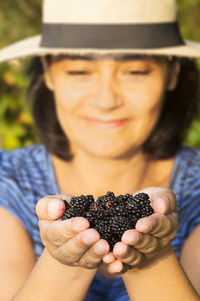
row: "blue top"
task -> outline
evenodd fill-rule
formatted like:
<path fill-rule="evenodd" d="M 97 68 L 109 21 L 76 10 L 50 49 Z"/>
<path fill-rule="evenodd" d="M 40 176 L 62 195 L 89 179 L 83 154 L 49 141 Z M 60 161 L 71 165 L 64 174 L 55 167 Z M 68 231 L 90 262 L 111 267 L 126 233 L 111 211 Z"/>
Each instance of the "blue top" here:
<path fill-rule="evenodd" d="M 38 220 L 35 211 L 35 206 L 38 200 L 44 196 L 60 193 L 57 185 L 52 163 L 51 156 L 46 150 L 44 146 L 40 144 L 12 151 L 0 151 L 0 205 L 8 210 L 17 217 L 27 230 L 33 242 L 35 253 L 38 259 L 43 249 L 38 226 Z M 177 198 L 179 215 L 179 228 L 176 236 L 172 243 L 178 257 L 185 239 L 190 234 L 200 221 L 200 150 L 183 146 L 177 153 L 169 187 L 175 192 Z M 85 300 L 90 301 L 100 301 L 111 300 L 118 301 L 129 300 L 123 281 L 121 277 L 115 280 L 110 280 L 103 278 L 98 272 L 92 283 Z"/>

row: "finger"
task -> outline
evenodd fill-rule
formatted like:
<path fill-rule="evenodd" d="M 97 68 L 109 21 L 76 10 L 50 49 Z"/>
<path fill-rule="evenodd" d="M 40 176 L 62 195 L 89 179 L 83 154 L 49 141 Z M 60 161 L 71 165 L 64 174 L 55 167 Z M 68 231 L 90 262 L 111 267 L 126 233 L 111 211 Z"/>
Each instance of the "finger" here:
<path fill-rule="evenodd" d="M 142 235 L 144 235 L 135 229 L 128 229 L 130 230 L 126 230 L 123 234 L 121 238 L 121 241 L 126 244 L 129 245 L 134 246 L 138 241 L 142 239 Z"/>
<path fill-rule="evenodd" d="M 163 238 L 161 238 L 159 244 L 160 242 L 160 248 L 164 248 L 169 245 L 174 238 L 175 238 L 176 234 L 176 232 L 172 233 L 170 233 L 170 234 Z"/>
<path fill-rule="evenodd" d="M 173 211 L 176 211 L 177 209 L 177 204 L 176 197 L 172 190 L 166 188 L 156 187 L 150 187 L 142 190 L 142 192 L 144 192 L 148 194 L 150 198 L 151 204 L 155 212 L 157 212 L 163 214 L 167 214 Z"/>
<path fill-rule="evenodd" d="M 143 234 L 133 229 L 134 230 L 128 230 L 123 234 L 122 238 L 122 242 L 130 246 L 135 248 L 138 251 L 143 253 L 146 254 L 154 252 L 160 248 L 160 244 L 159 240 L 155 237 L 151 235 L 147 234 Z"/>
<path fill-rule="evenodd" d="M 80 260 L 79 262 L 80 266 L 90 268 L 94 268 L 98 266 L 102 259 L 104 255 L 108 253 L 109 251 L 109 246 L 107 241 L 103 239 L 100 239 L 100 240 L 93 244 L 91 248 L 89 248 Z"/>
<path fill-rule="evenodd" d="M 50 221 L 55 220 L 61 217 L 63 214 L 65 210 L 65 205 L 63 201 L 65 199 L 69 202 L 71 198 L 71 195 L 65 195 L 65 198 L 55 195 L 56 196 L 47 196 L 39 200 L 36 205 L 36 212 L 39 219 L 44 220 L 48 220 Z"/>
<path fill-rule="evenodd" d="M 115 257 L 112 252 L 110 252 L 104 256 L 102 260 L 103 260 L 104 263 L 109 264 L 115 261 L 116 258 Z"/>
<path fill-rule="evenodd" d="M 43 239 L 46 243 L 51 243 L 53 246 L 58 247 L 62 244 L 70 239 L 76 235 L 76 234 L 89 228 L 89 222 L 84 218 L 80 217 L 76 217 L 74 218 L 73 218 L 61 221 L 60 220 L 52 222 L 41 221 L 39 222 L 40 226 L 40 229 L 42 233 Z"/>
<path fill-rule="evenodd" d="M 132 247 L 130 246 L 128 246 L 122 242 L 117 242 L 114 247 L 113 252 L 116 258 L 125 263 L 129 265 L 134 266 L 138 265 L 142 261 L 143 257 L 143 255 L 138 251 Z"/>
<path fill-rule="evenodd" d="M 178 227 L 178 215 L 177 213 L 173 213 L 168 216 L 171 219 L 172 223 L 172 228 L 173 230 L 167 235 L 161 238 L 160 241 L 161 247 L 165 247 L 173 240 L 176 235 L 176 234 Z"/>
<path fill-rule="evenodd" d="M 167 216 L 156 213 L 148 217 L 142 218 L 136 222 L 136 228 L 139 232 L 151 234 L 158 238 L 160 238 L 164 237 L 170 233 L 173 229 L 172 230 L 173 225 L 170 218 Z M 176 216 L 177 214 L 178 213 L 175 212 L 171 213 L 171 215 Z"/>
<path fill-rule="evenodd" d="M 56 252 L 58 256 L 63 258 L 64 263 L 68 264 L 72 264 L 77 263 L 89 248 L 96 242 L 100 239 L 100 236 L 98 232 L 94 229 L 90 228 L 83 231 L 78 234 L 74 237 L 63 244 L 56 250 Z"/>
<path fill-rule="evenodd" d="M 108 271 L 113 274 L 117 274 L 121 272 L 122 270 L 123 272 L 123 263 L 119 260 L 115 260 L 115 261 L 109 264 L 108 267 Z"/>

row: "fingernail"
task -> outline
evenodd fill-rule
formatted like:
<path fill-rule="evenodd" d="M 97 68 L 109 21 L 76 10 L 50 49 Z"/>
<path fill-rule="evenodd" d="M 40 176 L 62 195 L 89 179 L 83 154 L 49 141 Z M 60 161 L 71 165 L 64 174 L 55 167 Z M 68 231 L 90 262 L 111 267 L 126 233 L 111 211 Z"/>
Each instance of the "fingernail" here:
<path fill-rule="evenodd" d="M 82 219 L 83 218 L 76 217 L 71 219 L 72 227 L 75 232 L 80 232 L 84 230 L 88 227 L 87 221 Z"/>
<path fill-rule="evenodd" d="M 107 248 L 104 246 L 100 245 L 96 245 L 95 250 L 95 252 L 99 255 L 105 254 L 107 252 Z"/>
<path fill-rule="evenodd" d="M 127 232 L 124 236 L 123 241 L 124 242 L 127 244 L 133 244 L 133 245 L 137 243 L 139 239 L 138 238 L 137 236 L 133 236 L 132 234 L 128 233 Z"/>
<path fill-rule="evenodd" d="M 102 255 L 106 253 L 106 249 L 105 248 L 103 249 L 99 249 L 101 248 L 95 250 L 95 251 L 98 255 Z"/>
<path fill-rule="evenodd" d="M 136 225 L 136 230 L 140 231 L 138 232 L 146 233 L 150 232 L 152 228 L 152 221 L 147 218 L 149 217 L 145 218 L 143 219 L 145 220 L 139 220 Z"/>
<path fill-rule="evenodd" d="M 56 199 L 54 199 L 50 201 L 48 205 L 48 213 L 49 217 L 54 218 L 55 218 L 59 217 L 60 201 Z"/>
<path fill-rule="evenodd" d="M 83 242 L 88 245 L 90 245 L 96 242 L 96 238 L 93 237 L 89 235 L 85 235 L 84 237 L 83 235 Z"/>
<path fill-rule="evenodd" d="M 114 264 L 114 271 L 112 272 L 117 273 L 118 273 L 122 270 L 123 266 L 121 262 L 117 260 Z"/>
<path fill-rule="evenodd" d="M 108 254 L 107 254 L 103 257 L 103 261 L 108 264 L 113 262 L 115 259 L 114 255 L 110 253 Z"/>
<path fill-rule="evenodd" d="M 168 212 L 169 208 L 169 201 L 167 197 L 162 196 L 162 197 L 160 196 L 158 197 L 157 197 L 153 204 L 154 209 L 156 212 L 164 214 Z"/>

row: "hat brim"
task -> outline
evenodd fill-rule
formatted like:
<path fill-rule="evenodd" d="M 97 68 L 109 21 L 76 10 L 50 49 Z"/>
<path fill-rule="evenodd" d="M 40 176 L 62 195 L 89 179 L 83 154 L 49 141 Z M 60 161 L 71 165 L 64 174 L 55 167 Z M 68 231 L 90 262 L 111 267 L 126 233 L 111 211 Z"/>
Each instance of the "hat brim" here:
<path fill-rule="evenodd" d="M 104 54 L 125 53 L 129 53 L 149 55 L 155 55 L 172 56 L 194 58 L 200 58 L 200 43 L 189 41 L 185 41 L 185 45 L 170 47 L 151 49 L 79 49 L 81 48 L 74 49 L 66 48 L 68 49 L 62 48 L 44 48 L 40 46 L 41 42 L 41 34 L 15 43 L 7 47 L 0 50 L 0 62 L 4 62 L 16 59 L 25 58 L 31 56 L 43 56 L 49 54 L 56 55 L 68 53 L 71 54 Z"/>

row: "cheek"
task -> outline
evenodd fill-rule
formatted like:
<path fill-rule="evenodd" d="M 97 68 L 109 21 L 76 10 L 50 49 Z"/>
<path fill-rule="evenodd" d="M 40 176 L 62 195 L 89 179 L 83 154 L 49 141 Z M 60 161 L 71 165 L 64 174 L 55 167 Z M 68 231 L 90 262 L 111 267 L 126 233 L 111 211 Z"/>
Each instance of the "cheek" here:
<path fill-rule="evenodd" d="M 56 109 L 59 114 L 66 113 L 70 113 L 76 110 L 77 108 L 80 104 L 80 100 L 81 96 L 79 90 L 73 89 L 72 89 L 66 84 L 64 85 L 59 85 L 55 91 L 54 94 L 55 95 Z"/>
<path fill-rule="evenodd" d="M 164 85 L 163 81 L 159 80 L 158 81 L 154 81 L 146 83 L 145 85 L 143 84 L 141 88 L 138 84 L 137 88 L 133 91 L 126 90 L 126 96 L 128 100 L 129 98 L 128 104 L 129 102 L 129 108 L 132 112 L 135 117 L 138 118 L 143 117 L 141 116 L 156 114 L 160 112 L 162 105 L 164 93 L 165 92 Z"/>
<path fill-rule="evenodd" d="M 67 83 L 67 81 L 60 81 L 55 90 L 54 91 L 56 110 L 58 120 L 64 132 L 68 138 L 73 140 L 76 135 L 80 132 L 80 118 L 88 109 L 88 98 L 92 91 L 86 87 L 81 87 L 71 83 Z"/>
<path fill-rule="evenodd" d="M 85 100 L 90 98 L 94 91 L 91 90 L 96 90 L 89 85 L 86 83 L 80 83 L 80 84 L 60 80 L 58 85 L 55 90 L 55 96 L 57 109 L 60 111 L 61 110 L 72 112 L 74 111 L 77 112 L 81 110 L 85 103 Z"/>

